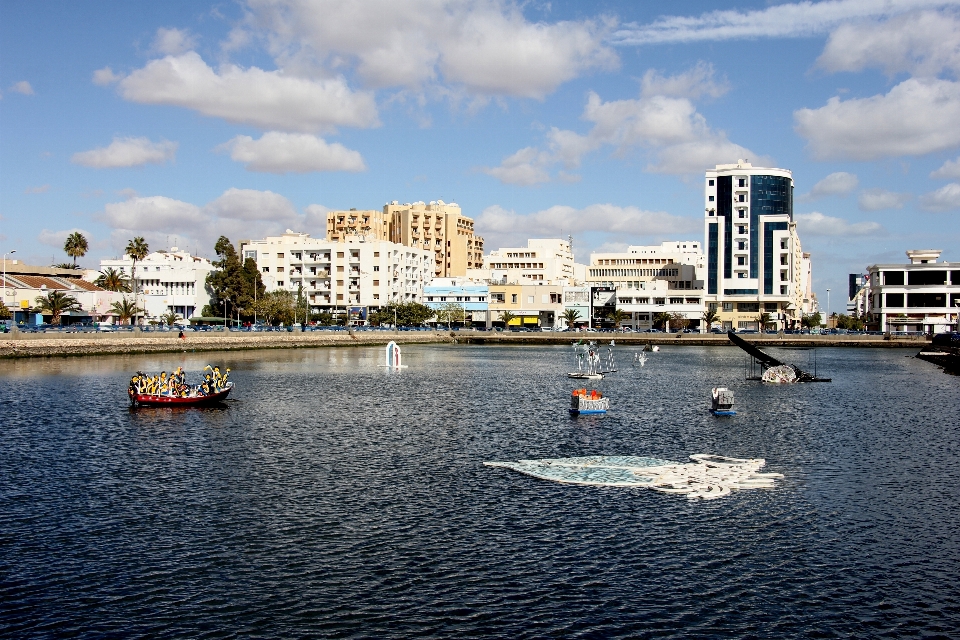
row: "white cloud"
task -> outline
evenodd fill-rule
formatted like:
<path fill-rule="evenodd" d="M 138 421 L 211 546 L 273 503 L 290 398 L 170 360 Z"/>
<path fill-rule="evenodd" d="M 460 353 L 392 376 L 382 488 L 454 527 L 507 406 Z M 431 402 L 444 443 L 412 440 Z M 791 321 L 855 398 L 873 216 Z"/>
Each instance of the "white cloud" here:
<path fill-rule="evenodd" d="M 105 86 L 119 81 L 124 77 L 121 75 L 115 74 L 109 66 L 98 70 L 94 71 L 92 79 L 93 83 L 100 86 Z"/>
<path fill-rule="evenodd" d="M 141 166 L 147 164 L 161 164 L 175 159 L 178 143 L 164 140 L 155 143 L 144 137 L 134 138 L 115 138 L 109 146 L 73 154 L 71 161 L 72 163 L 94 168 L 115 168 Z"/>
<path fill-rule="evenodd" d="M 804 235 L 846 237 L 881 235 L 887 232 L 878 222 L 867 222 L 851 223 L 841 218 L 827 216 L 819 212 L 794 214 L 800 232 Z"/>
<path fill-rule="evenodd" d="M 544 183 L 550 181 L 550 175 L 543 167 L 550 162 L 549 157 L 532 147 L 527 147 L 505 158 L 499 167 L 489 168 L 483 168 L 484 172 L 498 179 L 503 183 L 527 186 Z"/>
<path fill-rule="evenodd" d="M 278 132 L 267 132 L 257 141 L 248 136 L 237 136 L 222 146 L 230 151 L 232 160 L 245 163 L 247 170 L 272 173 L 299 173 L 329 171 L 346 171 L 355 172 L 367 170 L 360 153 L 349 149 L 338 143 L 328 143 L 324 140 L 309 134 L 297 134 Z"/>
<path fill-rule="evenodd" d="M 960 179 L 960 156 L 956 160 L 948 160 L 938 169 L 932 172 L 929 177 L 937 179 Z"/>
<path fill-rule="evenodd" d="M 182 30 L 174 28 L 161 28 L 158 29 L 151 47 L 153 51 L 162 55 L 178 55 L 194 49 L 197 44 L 197 38 L 187 30 Z"/>
<path fill-rule="evenodd" d="M 29 187 L 25 189 L 24 194 L 40 194 L 45 193 L 50 190 L 50 184 L 45 184 L 35 187 Z"/>
<path fill-rule="evenodd" d="M 266 71 L 255 67 L 245 68 L 228 64 L 215 71 L 193 51 L 180 55 L 154 60 L 119 81 L 119 91 L 125 99 L 138 103 L 174 105 L 195 110 L 205 115 L 266 129 L 308 132 L 333 129 L 339 126 L 370 127 L 379 125 L 376 107 L 372 93 L 351 91 L 343 77 L 313 80 L 286 74 L 282 71 Z"/>
<path fill-rule="evenodd" d="M 847 71 L 854 72 L 873 67 L 879 68 L 889 75 L 905 72 L 915 75 L 935 76 L 943 70 L 960 71 L 960 19 L 950 12 L 920 11 L 878 22 L 857 22 L 841 25 L 831 34 L 817 65 L 831 72 Z"/>
<path fill-rule="evenodd" d="M 717 82 L 714 78 L 714 69 L 712 64 L 700 61 L 696 66 L 687 72 L 674 76 L 664 77 L 651 68 L 642 77 L 641 94 L 645 96 L 652 96 L 657 95 L 673 97 L 696 99 L 704 95 L 717 98 L 729 91 L 729 84 L 725 81 Z"/>
<path fill-rule="evenodd" d="M 215 200 L 205 206 L 203 210 L 205 214 L 219 218 L 246 221 L 271 221 L 294 222 L 298 215 L 296 209 L 290 201 L 283 196 L 270 191 L 231 188 Z"/>
<path fill-rule="evenodd" d="M 306 215 L 299 214 L 295 206 L 284 196 L 270 191 L 231 188 L 212 201 L 202 206 L 163 196 L 143 197 L 128 193 L 125 201 L 107 204 L 97 218 L 113 229 L 111 243 L 120 250 L 132 235 L 143 235 L 153 247 L 166 246 L 168 236 L 175 232 L 180 239 L 180 246 L 210 249 L 222 234 L 236 242 L 241 239 L 258 238 L 281 234 L 287 227 L 314 233 L 316 237 L 323 237 L 326 229 L 325 209 L 318 204 L 306 208 Z"/>
<path fill-rule="evenodd" d="M 854 19 L 891 17 L 918 8 L 955 5 L 957 0 L 889 0 L 882 2 L 867 0 L 827 0 L 819 2 L 803 2 L 779 4 L 762 9 L 749 11 L 727 10 L 707 12 L 697 17 L 667 16 L 646 25 L 629 24 L 616 31 L 610 40 L 616 44 L 633 45 L 760 38 L 808 37 L 828 32 L 843 23 Z"/>
<path fill-rule="evenodd" d="M 585 155 L 604 147 L 610 147 L 614 154 L 622 156 L 636 149 L 643 149 L 651 158 L 645 170 L 656 173 L 682 174 L 699 173 L 720 163 L 734 161 L 738 158 L 751 158 L 759 165 L 770 160 L 728 140 L 724 132 L 711 129 L 689 98 L 648 93 L 657 90 L 694 95 L 717 93 L 719 85 L 712 81 L 712 66 L 700 64 L 689 72 L 671 78 L 649 73 L 645 76 L 643 93 L 640 98 L 604 102 L 595 92 L 590 92 L 581 118 L 594 126 L 587 134 L 553 128 L 547 134 L 547 149 L 525 148 L 508 157 L 497 168 L 484 168 L 485 172 L 507 183 L 528 185 L 550 181 L 550 168 L 558 163 L 568 170 L 577 168 Z"/>
<path fill-rule="evenodd" d="M 905 155 L 922 155 L 960 146 L 960 83 L 936 79 L 910 78 L 894 87 L 885 95 L 842 101 L 837 97 L 832 98 L 820 109 L 801 109 L 794 112 L 797 133 L 807 140 L 813 156 L 818 160 L 839 159 L 868 160 Z"/>
<path fill-rule="evenodd" d="M 857 175 L 846 172 L 836 172 L 830 174 L 815 184 L 809 193 L 801 196 L 797 199 L 807 201 L 833 195 L 842 196 L 847 196 L 859 186 Z"/>
<path fill-rule="evenodd" d="M 62 250 L 68 236 L 76 232 L 80 233 L 86 237 L 88 241 L 92 240 L 92 235 L 86 230 L 78 228 L 74 228 L 66 230 L 53 231 L 43 228 L 37 238 L 40 243 Z"/>
<path fill-rule="evenodd" d="M 920 196 L 920 205 L 924 210 L 934 212 L 944 212 L 960 208 L 960 184 L 956 183 L 950 183 L 937 190 Z"/>
<path fill-rule="evenodd" d="M 25 95 L 33 95 L 35 94 L 34 90 L 29 82 L 25 81 L 19 81 L 10 87 L 11 91 Z"/>
<path fill-rule="evenodd" d="M 264 37 L 280 65 L 301 69 L 316 69 L 318 65 L 336 69 L 353 68 L 368 87 L 402 87 L 418 91 L 429 85 L 441 83 L 448 87 L 460 87 L 473 95 L 506 95 L 541 99 L 561 84 L 591 70 L 613 68 L 618 62 L 616 54 L 602 42 L 612 26 L 609 22 L 575 21 L 551 23 L 527 21 L 516 4 L 499 0 L 477 0 L 470 2 L 435 0 L 368 0 L 360 4 L 327 0 L 249 0 L 250 14 L 245 28 Z M 245 39 L 239 34 L 232 33 L 230 46 Z"/>
<path fill-rule="evenodd" d="M 623 242 L 638 241 L 642 239 L 674 237 L 681 235 L 702 232 L 702 219 L 677 216 L 661 211 L 648 211 L 632 206 L 623 207 L 611 204 L 594 204 L 581 209 L 559 205 L 528 214 L 520 214 L 497 205 L 485 208 L 476 219 L 477 232 L 484 237 L 486 246 L 493 248 L 505 246 L 522 246 L 530 237 L 561 237 L 567 234 L 600 234 L 610 241 Z"/>
<path fill-rule="evenodd" d="M 858 196 L 858 207 L 864 211 L 876 211 L 890 209 L 900 209 L 911 198 L 911 194 L 890 192 L 881 188 L 866 189 Z"/>

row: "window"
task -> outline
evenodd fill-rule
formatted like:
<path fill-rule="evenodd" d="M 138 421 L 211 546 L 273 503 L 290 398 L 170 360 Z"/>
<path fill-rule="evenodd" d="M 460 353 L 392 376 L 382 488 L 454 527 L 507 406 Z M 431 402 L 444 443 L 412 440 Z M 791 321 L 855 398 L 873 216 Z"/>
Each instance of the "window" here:
<path fill-rule="evenodd" d="M 739 180 L 738 178 L 738 186 L 741 187 L 745 187 L 746 185 L 746 181 L 744 178 L 740 178 Z"/>
<path fill-rule="evenodd" d="M 769 312 L 777 312 L 778 310 L 778 304 L 776 303 L 764 303 L 764 311 Z"/>
<path fill-rule="evenodd" d="M 683 298 L 681 298 L 671 297 L 669 300 L 671 305 L 672 304 L 683 304 Z"/>
<path fill-rule="evenodd" d="M 886 285 L 904 285 L 904 271 L 883 271 L 883 283 Z M 896 305 L 901 307 L 902 305 Z"/>
<path fill-rule="evenodd" d="M 946 293 L 909 293 L 907 296 L 907 307 L 938 307 L 942 308 L 947 306 L 946 297 Z"/>
<path fill-rule="evenodd" d="M 516 304 L 518 301 L 518 294 L 511 294 L 511 302 L 512 304 Z"/>
<path fill-rule="evenodd" d="M 746 272 L 738 272 L 737 275 L 738 278 L 743 278 L 744 280 L 747 276 Z"/>
<path fill-rule="evenodd" d="M 664 305 L 665 303 L 665 298 L 654 298 L 654 304 L 657 305 Z"/>
<path fill-rule="evenodd" d="M 737 310 L 740 312 L 759 312 L 759 303 L 755 302 L 741 302 L 737 304 Z"/>
<path fill-rule="evenodd" d="M 713 202 L 715 201 L 715 196 L 711 195 L 708 197 L 708 201 Z"/>
<path fill-rule="evenodd" d="M 739 256 L 737 257 L 738 263 L 738 265 L 746 265 L 746 257 L 744 256 Z"/>
<path fill-rule="evenodd" d="M 708 180 L 708 186 L 714 186 L 715 182 L 713 179 L 709 179 L 711 180 Z"/>
<path fill-rule="evenodd" d="M 943 285 L 947 284 L 947 280 L 948 272 L 944 271 L 933 271 L 924 270 L 920 271 L 912 271 L 908 272 L 908 285 Z"/>
<path fill-rule="evenodd" d="M 738 233 L 741 234 L 746 234 L 747 230 L 746 232 L 747 227 L 742 225 L 738 225 Z"/>
<path fill-rule="evenodd" d="M 780 264 L 783 265 L 787 265 L 788 263 L 787 254 L 782 254 L 780 260 Z"/>
<path fill-rule="evenodd" d="M 743 241 L 741 241 L 737 243 L 738 245 L 738 250 L 746 250 L 746 245 L 747 243 Z"/>
<path fill-rule="evenodd" d="M 742 219 L 746 217 L 746 210 L 742 209 L 739 209 L 738 212 L 738 217 Z"/>
<path fill-rule="evenodd" d="M 337 252 L 337 258 L 343 258 L 344 256 L 344 252 Z"/>
<path fill-rule="evenodd" d="M 739 194 L 738 199 L 739 202 L 746 202 L 746 195 L 744 194 Z"/>
<path fill-rule="evenodd" d="M 722 305 L 722 311 L 726 312 L 730 312 L 733 311 L 733 303 L 731 302 L 723 302 Z"/>
<path fill-rule="evenodd" d="M 782 239 L 780 245 L 781 250 L 785 250 L 789 247 L 787 245 L 788 241 L 785 239 Z"/>
<path fill-rule="evenodd" d="M 379 257 L 380 255 L 381 254 L 377 251 L 374 252 L 374 257 Z"/>
<path fill-rule="evenodd" d="M 503 304 L 505 300 L 505 293 L 491 293 L 491 302 Z"/>
<path fill-rule="evenodd" d="M 895 294 L 891 293 L 885 294 L 886 298 L 886 307 L 904 307 L 904 294 L 900 293 Z"/>
<path fill-rule="evenodd" d="M 378 300 L 380 299 L 380 295 L 378 294 L 373 294 L 373 298 L 374 300 Z"/>
<path fill-rule="evenodd" d="M 283 287 L 284 285 L 284 281 L 277 281 L 277 286 L 279 287 Z"/>
<path fill-rule="evenodd" d="M 337 267 L 337 272 L 342 273 L 344 272 L 344 266 L 341 265 Z"/>
<path fill-rule="evenodd" d="M 373 268 L 374 273 L 375 272 L 379 272 L 380 268 L 379 265 L 375 265 Z"/>
<path fill-rule="evenodd" d="M 373 280 L 373 286 L 379 286 L 380 282 L 379 280 Z"/>
<path fill-rule="evenodd" d="M 284 257 L 284 253 L 278 253 L 277 256 L 278 259 L 283 259 Z"/>
<path fill-rule="evenodd" d="M 341 288 L 344 284 L 344 280 L 337 280 L 337 286 L 341 286 Z"/>
<path fill-rule="evenodd" d="M 780 290 L 781 295 L 787 295 L 788 293 L 788 286 L 786 285 L 781 285 Z"/>
<path fill-rule="evenodd" d="M 271 270 L 270 269 L 268 266 L 264 266 L 263 268 L 262 266 L 262 272 L 267 273 Z"/>

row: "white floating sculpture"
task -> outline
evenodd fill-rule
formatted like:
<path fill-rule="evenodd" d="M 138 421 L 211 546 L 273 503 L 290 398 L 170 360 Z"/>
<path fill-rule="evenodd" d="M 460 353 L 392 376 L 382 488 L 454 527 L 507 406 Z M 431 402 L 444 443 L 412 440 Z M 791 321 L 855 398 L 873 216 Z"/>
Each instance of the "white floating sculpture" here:
<path fill-rule="evenodd" d="M 650 488 L 660 492 L 685 495 L 690 499 L 714 499 L 729 495 L 731 491 L 753 488 L 772 488 L 781 474 L 758 472 L 765 464 L 764 459 L 741 459 L 705 454 L 690 455 L 692 463 L 680 463 L 655 458 L 632 456 L 598 456 L 554 459 L 524 460 L 513 462 L 484 462 L 488 466 L 508 468 L 537 478 L 571 484 Z"/>
<path fill-rule="evenodd" d="M 390 369 L 397 369 L 406 368 L 406 365 L 401 364 L 401 354 L 400 347 L 394 341 L 390 341 L 387 345 L 385 351 L 385 364 L 380 366 L 384 366 Z"/>

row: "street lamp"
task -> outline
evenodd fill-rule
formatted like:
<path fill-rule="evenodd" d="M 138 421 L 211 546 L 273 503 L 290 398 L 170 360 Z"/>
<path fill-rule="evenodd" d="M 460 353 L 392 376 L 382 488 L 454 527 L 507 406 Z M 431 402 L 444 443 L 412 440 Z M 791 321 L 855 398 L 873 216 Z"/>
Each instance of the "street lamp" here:
<path fill-rule="evenodd" d="M 7 253 L 3 253 L 3 292 L 2 303 L 6 306 L 6 298 L 8 285 L 6 279 L 6 257 Z M 12 250 L 8 252 L 12 255 L 12 254 L 16 253 L 16 250 Z"/>
<path fill-rule="evenodd" d="M 826 290 L 827 294 L 827 305 L 826 312 L 827 318 L 829 318 L 830 310 L 830 293 L 831 289 L 827 288 Z"/>

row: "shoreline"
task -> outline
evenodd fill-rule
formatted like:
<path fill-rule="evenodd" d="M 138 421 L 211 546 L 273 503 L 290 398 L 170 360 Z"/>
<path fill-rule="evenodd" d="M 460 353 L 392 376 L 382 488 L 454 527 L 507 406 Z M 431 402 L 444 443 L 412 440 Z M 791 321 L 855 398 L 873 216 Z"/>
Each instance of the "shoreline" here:
<path fill-rule="evenodd" d="M 271 333 L 221 332 L 206 334 L 190 334 L 183 342 L 174 334 L 133 333 L 117 334 L 106 333 L 88 334 L 34 334 L 18 333 L 0 340 L 0 359 L 13 359 L 43 357 L 74 357 L 92 355 L 118 355 L 192 351 L 212 351 L 315 348 L 346 346 L 381 346 L 394 339 L 399 345 L 453 343 L 479 345 L 527 345 L 568 344 L 579 339 L 595 341 L 602 344 L 612 340 L 622 346 L 662 345 L 685 346 L 734 346 L 725 334 L 632 334 L 602 333 L 527 333 L 463 331 L 424 331 L 324 332 Z M 745 334 L 740 337 L 759 347 L 811 348 L 820 347 L 922 349 L 931 342 L 926 337 L 882 336 Z"/>

